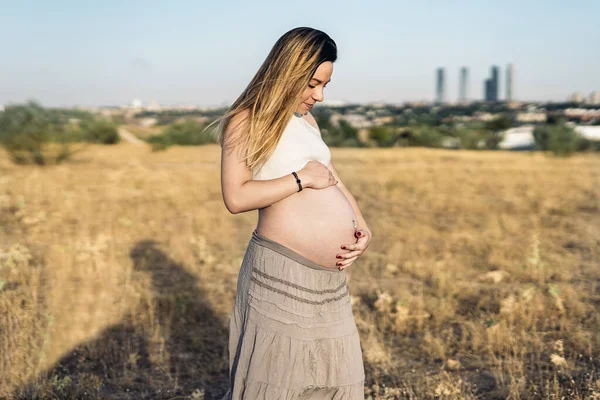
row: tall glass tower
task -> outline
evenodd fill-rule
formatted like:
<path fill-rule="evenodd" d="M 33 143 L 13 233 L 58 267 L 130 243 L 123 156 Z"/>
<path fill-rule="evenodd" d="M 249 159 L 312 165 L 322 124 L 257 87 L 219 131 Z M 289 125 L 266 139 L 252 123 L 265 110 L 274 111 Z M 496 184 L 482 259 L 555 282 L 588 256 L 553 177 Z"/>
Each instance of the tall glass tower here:
<path fill-rule="evenodd" d="M 467 67 L 462 67 L 460 70 L 460 74 L 459 95 L 459 101 L 463 101 L 463 102 L 467 100 L 467 89 L 468 75 L 468 71 Z"/>
<path fill-rule="evenodd" d="M 514 71 L 512 63 L 507 65 L 506 74 L 506 101 L 512 101 L 513 99 L 513 75 Z"/>
<path fill-rule="evenodd" d="M 445 99 L 445 72 L 443 67 L 441 67 L 436 69 L 436 102 L 439 103 L 443 103 Z"/>
<path fill-rule="evenodd" d="M 489 101 L 498 102 L 499 82 L 499 67 L 495 66 L 491 66 L 491 77 L 485 81 L 485 100 Z"/>

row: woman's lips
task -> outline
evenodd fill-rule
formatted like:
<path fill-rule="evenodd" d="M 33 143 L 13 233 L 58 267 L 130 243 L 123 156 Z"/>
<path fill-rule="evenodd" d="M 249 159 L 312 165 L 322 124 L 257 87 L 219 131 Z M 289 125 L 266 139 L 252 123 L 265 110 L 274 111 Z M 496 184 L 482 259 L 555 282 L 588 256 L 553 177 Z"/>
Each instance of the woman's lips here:
<path fill-rule="evenodd" d="M 314 108 L 312 107 L 314 106 L 307 103 L 303 103 L 309 108 Z"/>

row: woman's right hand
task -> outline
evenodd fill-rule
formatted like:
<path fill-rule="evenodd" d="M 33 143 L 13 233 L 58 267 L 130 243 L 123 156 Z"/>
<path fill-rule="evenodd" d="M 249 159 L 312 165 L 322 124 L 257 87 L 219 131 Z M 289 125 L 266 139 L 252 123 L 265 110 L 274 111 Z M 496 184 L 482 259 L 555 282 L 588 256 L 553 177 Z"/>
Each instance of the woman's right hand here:
<path fill-rule="evenodd" d="M 338 182 L 331 171 L 321 162 L 314 160 L 310 160 L 297 174 L 301 182 L 302 188 L 323 189 L 331 186 L 335 186 Z"/>

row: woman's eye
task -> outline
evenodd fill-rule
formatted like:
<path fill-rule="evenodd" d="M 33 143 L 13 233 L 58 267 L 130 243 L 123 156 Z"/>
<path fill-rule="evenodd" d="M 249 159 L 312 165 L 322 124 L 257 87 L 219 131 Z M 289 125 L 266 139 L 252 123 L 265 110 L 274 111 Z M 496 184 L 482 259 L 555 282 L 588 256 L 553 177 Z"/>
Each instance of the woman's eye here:
<path fill-rule="evenodd" d="M 315 88 L 316 87 L 309 84 L 308 86 L 311 88 Z"/>

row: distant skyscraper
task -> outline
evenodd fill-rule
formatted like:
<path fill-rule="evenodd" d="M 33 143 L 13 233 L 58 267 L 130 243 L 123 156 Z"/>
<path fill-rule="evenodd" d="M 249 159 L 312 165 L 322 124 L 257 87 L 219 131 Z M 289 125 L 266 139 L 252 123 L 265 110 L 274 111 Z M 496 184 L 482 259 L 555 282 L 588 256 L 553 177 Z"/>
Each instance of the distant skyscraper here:
<path fill-rule="evenodd" d="M 487 79 L 485 82 L 484 88 L 485 92 L 485 97 L 484 95 L 486 101 L 498 101 L 499 76 L 499 68 L 496 66 L 491 66 L 491 78 Z"/>
<path fill-rule="evenodd" d="M 506 74 L 506 101 L 512 101 L 513 99 L 513 74 L 514 72 L 512 63 L 507 65 Z"/>
<path fill-rule="evenodd" d="M 595 92 L 591 92 L 589 96 L 589 100 L 588 103 L 591 104 L 596 105 L 600 104 L 600 91 L 593 91 Z M 1 105 L 0 108 L 1 110 Z"/>
<path fill-rule="evenodd" d="M 582 92 L 576 92 L 569 96 L 568 101 L 576 103 L 583 103 L 584 101 L 584 96 Z"/>
<path fill-rule="evenodd" d="M 499 80 L 499 67 L 495 66 L 492 66 L 491 69 L 493 94 L 493 101 L 498 101 L 499 99 L 499 87 L 500 89 Z"/>
<path fill-rule="evenodd" d="M 467 99 L 467 90 L 468 74 L 468 70 L 465 66 L 460 69 L 460 75 L 459 96 L 459 101 L 466 101 Z"/>
<path fill-rule="evenodd" d="M 445 72 L 443 67 L 441 67 L 436 70 L 437 73 L 436 76 L 436 102 L 439 103 L 443 103 L 445 99 Z"/>

